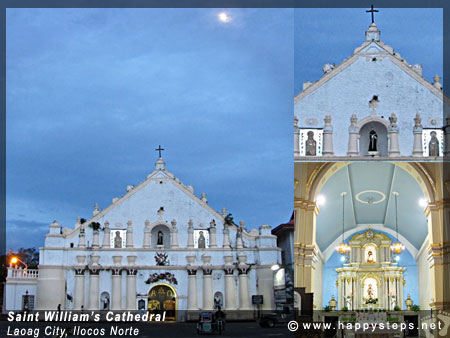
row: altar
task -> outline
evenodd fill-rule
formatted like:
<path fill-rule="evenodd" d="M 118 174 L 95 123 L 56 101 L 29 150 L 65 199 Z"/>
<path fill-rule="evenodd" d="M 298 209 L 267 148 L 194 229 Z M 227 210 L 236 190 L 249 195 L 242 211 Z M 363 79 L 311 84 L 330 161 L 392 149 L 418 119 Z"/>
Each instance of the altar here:
<path fill-rule="evenodd" d="M 385 234 L 369 230 L 366 232 L 354 235 L 349 241 L 349 245 L 351 249 L 342 267 L 336 269 L 338 275 L 336 283 L 338 291 L 338 306 L 341 311 L 344 307 L 349 310 L 364 309 L 379 309 L 394 310 L 397 306 L 403 309 L 403 289 L 405 282 L 403 275 L 405 268 L 398 266 L 398 262 L 392 258 L 390 247 L 392 242 Z"/>

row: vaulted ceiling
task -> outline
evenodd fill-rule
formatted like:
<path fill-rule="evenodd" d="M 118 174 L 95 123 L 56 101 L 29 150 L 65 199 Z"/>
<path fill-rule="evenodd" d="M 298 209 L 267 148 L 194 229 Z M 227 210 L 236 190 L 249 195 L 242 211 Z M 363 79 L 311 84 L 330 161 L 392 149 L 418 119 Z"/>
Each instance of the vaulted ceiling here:
<path fill-rule="evenodd" d="M 344 199 L 345 211 L 344 227 L 346 231 L 369 225 L 380 225 L 395 230 L 396 225 L 395 202 L 394 192 L 398 192 L 398 223 L 399 233 L 405 237 L 416 249 L 420 248 L 427 234 L 427 221 L 424 212 L 424 206 L 419 204 L 424 195 L 419 185 L 411 175 L 399 167 L 391 163 L 383 162 L 360 162 L 349 164 L 338 171 L 326 182 L 320 193 L 325 201 L 319 206 L 320 212 L 317 218 L 317 243 L 323 252 L 338 236 L 342 235 L 342 201 L 341 192 L 347 193 Z"/>

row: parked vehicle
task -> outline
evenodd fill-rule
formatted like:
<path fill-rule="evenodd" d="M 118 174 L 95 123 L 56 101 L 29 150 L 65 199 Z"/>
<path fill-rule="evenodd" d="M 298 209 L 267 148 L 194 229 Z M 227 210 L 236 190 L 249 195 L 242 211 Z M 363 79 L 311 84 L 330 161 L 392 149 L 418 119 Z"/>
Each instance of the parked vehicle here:
<path fill-rule="evenodd" d="M 290 321 L 294 319 L 293 313 L 291 311 L 287 310 L 282 310 L 284 311 L 279 311 L 271 313 L 266 313 L 262 314 L 259 320 L 259 322 L 260 326 L 272 328 L 280 324 L 285 325 Z"/>
<path fill-rule="evenodd" d="M 224 318 L 221 317 L 216 319 L 213 312 L 201 312 L 199 318 L 199 320 L 197 324 L 197 334 L 216 334 L 214 333 L 222 334 L 225 325 Z"/>

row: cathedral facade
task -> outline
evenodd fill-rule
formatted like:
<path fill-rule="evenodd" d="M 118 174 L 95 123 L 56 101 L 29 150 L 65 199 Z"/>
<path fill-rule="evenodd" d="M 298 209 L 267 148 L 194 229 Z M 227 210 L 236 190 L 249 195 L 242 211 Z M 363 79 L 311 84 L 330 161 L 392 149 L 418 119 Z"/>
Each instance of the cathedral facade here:
<path fill-rule="evenodd" d="M 294 98 L 294 160 L 323 160 L 364 158 L 389 159 L 435 160 L 450 153 L 450 149 L 444 149 L 444 139 L 450 137 L 450 119 L 444 119 L 444 98 L 441 81 L 437 74 L 431 83 L 422 76 L 422 65 L 418 64 L 410 65 L 396 50 L 381 41 L 381 32 L 373 22 L 366 32 L 365 42 L 354 50 L 353 54 L 338 65 L 328 64 L 323 65 L 323 76 L 314 83 L 309 82 L 303 83 L 303 90 Z"/>
<path fill-rule="evenodd" d="M 44 247 L 40 248 L 39 270 L 28 270 L 13 266 L 9 267 L 6 288 L 5 311 L 26 309 L 53 310 L 58 308 L 70 310 L 139 310 L 157 313 L 166 312 L 165 319 L 175 321 L 197 319 L 199 311 L 211 311 L 219 306 L 231 317 L 243 319 L 253 315 L 252 295 L 261 295 L 263 299 L 261 309 L 273 309 L 275 305 L 273 290 L 273 275 L 272 266 L 281 263 L 281 249 L 277 247 L 276 240 L 269 225 L 263 225 L 257 230 L 246 231 L 243 222 L 236 226 L 224 208 L 220 214 L 208 205 L 206 194 L 196 197 L 193 186 L 186 186 L 176 177 L 165 169 L 165 163 L 160 156 L 153 172 L 138 186 L 127 186 L 124 196 L 112 199 L 112 204 L 101 211 L 96 204 L 91 220 L 78 219 L 73 228 L 64 228 L 56 221 L 50 224 Z"/>

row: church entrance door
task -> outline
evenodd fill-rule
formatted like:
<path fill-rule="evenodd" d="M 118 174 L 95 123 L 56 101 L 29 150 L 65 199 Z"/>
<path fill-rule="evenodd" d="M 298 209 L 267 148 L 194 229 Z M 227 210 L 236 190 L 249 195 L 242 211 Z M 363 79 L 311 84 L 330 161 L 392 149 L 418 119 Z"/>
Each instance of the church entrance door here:
<path fill-rule="evenodd" d="M 176 321 L 176 313 L 177 307 L 176 292 L 174 288 L 168 284 L 161 283 L 153 286 L 149 291 L 148 296 L 148 308 L 149 314 L 161 315 L 161 318 L 165 317 L 165 321 Z"/>

